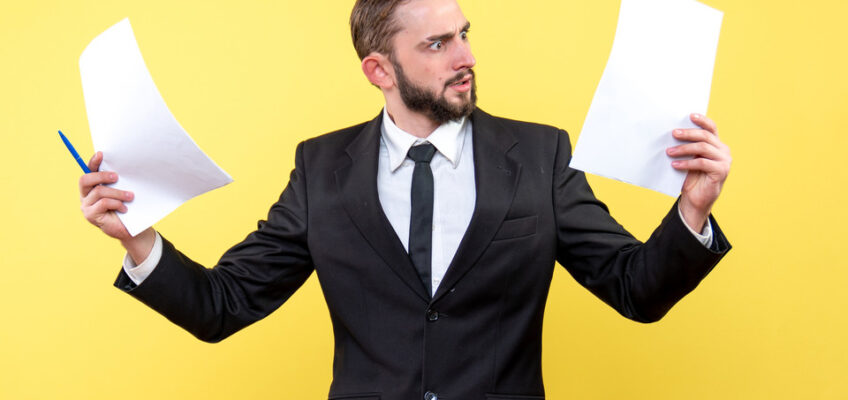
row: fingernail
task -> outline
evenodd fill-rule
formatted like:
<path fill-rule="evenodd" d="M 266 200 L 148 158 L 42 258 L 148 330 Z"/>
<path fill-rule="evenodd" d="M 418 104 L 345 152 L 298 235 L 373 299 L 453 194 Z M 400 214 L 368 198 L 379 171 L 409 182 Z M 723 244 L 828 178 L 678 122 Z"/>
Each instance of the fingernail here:
<path fill-rule="evenodd" d="M 128 200 L 133 198 L 133 193 L 129 192 L 127 192 L 126 191 L 125 196 Z"/>
<path fill-rule="evenodd" d="M 700 117 L 700 115 L 696 113 L 697 114 L 693 114 L 692 117 L 694 119 L 699 119 Z"/>
<path fill-rule="evenodd" d="M 674 130 L 673 133 L 674 135 L 678 136 L 682 133 L 681 130 Z"/>
<path fill-rule="evenodd" d="M 681 163 L 680 161 L 673 161 L 671 166 L 678 167 L 682 164 Z"/>
<path fill-rule="evenodd" d="M 109 179 L 114 180 L 118 179 L 117 178 L 117 174 L 116 173 L 112 173 L 109 175 Z"/>

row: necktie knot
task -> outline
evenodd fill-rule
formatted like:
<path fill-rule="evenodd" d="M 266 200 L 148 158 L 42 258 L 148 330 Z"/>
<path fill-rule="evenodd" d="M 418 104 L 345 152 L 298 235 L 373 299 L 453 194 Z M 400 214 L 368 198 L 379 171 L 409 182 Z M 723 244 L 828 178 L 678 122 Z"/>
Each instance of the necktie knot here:
<path fill-rule="evenodd" d="M 431 143 L 426 143 L 421 145 L 411 147 L 408 152 L 408 157 L 417 163 L 423 162 L 425 163 L 429 163 L 433 157 L 435 153 L 436 149 Z"/>

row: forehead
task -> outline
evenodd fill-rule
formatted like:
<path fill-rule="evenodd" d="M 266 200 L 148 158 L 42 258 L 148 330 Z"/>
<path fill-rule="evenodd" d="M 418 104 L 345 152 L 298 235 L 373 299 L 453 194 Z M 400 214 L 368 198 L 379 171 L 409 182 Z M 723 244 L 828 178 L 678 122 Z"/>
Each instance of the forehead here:
<path fill-rule="evenodd" d="M 455 0 L 412 0 L 400 6 L 396 11 L 396 21 L 401 30 L 397 35 L 419 40 L 437 34 L 456 33 L 468 22 Z"/>

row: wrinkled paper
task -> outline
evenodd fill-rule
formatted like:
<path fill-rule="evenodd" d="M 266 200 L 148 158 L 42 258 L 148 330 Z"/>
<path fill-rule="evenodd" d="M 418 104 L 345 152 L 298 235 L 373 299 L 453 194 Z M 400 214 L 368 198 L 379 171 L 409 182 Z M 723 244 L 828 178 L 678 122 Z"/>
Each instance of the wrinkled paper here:
<path fill-rule="evenodd" d="M 723 13 L 693 0 L 622 0 L 617 29 L 611 53 L 576 145 L 570 167 L 636 185 L 677 197 L 687 173 L 672 168 L 665 149 L 683 143 L 672 137 L 672 129 L 697 127 L 688 119 L 691 113 L 706 114 L 709 99 L 713 70 Z"/>
<path fill-rule="evenodd" d="M 135 198 L 126 204 L 129 211 L 117 215 L 133 237 L 156 223 L 189 199 L 232 182 L 231 177 L 203 153 L 170 112 L 145 65 L 128 19 L 124 19 L 95 38 L 82 53 L 79 62 L 85 104 L 94 148 L 105 155 L 100 170 L 117 172 L 120 180 L 111 186 L 134 192 Z"/>

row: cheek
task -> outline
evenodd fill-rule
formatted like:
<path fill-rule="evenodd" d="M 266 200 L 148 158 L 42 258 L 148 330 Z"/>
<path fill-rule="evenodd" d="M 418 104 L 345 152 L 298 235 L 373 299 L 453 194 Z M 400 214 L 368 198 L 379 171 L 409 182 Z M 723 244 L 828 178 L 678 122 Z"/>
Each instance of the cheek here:
<path fill-rule="evenodd" d="M 432 65 L 420 65 L 420 69 L 418 69 L 414 72 L 415 76 L 412 80 L 425 87 L 430 87 L 431 90 L 440 90 L 444 88 L 444 83 L 451 77 L 444 76 L 444 72 L 440 69 L 437 68 Z"/>
<path fill-rule="evenodd" d="M 429 77 L 438 76 L 431 67 L 427 66 L 428 67 L 424 67 L 423 71 L 424 75 Z M 445 78 L 440 77 L 436 77 L 439 82 L 443 82 Z"/>

